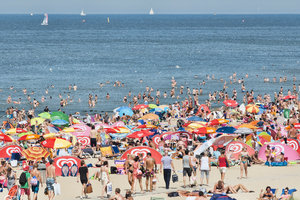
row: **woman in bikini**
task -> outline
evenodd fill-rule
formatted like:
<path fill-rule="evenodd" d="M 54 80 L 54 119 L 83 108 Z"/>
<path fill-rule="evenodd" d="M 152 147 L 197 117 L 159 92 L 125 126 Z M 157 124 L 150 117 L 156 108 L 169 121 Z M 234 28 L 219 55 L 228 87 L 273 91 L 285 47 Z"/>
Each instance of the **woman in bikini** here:
<path fill-rule="evenodd" d="M 274 195 L 271 190 L 271 188 L 272 187 L 268 186 L 267 185 L 266 190 L 264 193 L 262 189 L 260 195 L 259 200 L 272 200 L 274 196 Z"/>
<path fill-rule="evenodd" d="M 240 156 L 240 178 L 243 178 L 243 171 L 245 171 L 245 178 L 247 178 L 248 173 L 247 168 L 249 155 L 247 151 L 247 148 L 245 147 L 243 147 L 242 152 L 241 151 L 239 158 Z"/>

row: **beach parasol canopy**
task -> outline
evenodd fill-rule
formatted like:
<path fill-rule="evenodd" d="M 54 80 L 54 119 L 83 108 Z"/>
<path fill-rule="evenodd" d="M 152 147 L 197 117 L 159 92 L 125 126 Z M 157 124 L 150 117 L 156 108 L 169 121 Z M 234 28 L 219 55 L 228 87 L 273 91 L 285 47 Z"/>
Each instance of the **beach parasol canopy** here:
<path fill-rule="evenodd" d="M 62 119 L 57 119 L 51 122 L 53 125 L 59 125 L 57 126 L 64 125 L 65 125 L 69 123 L 69 122 Z"/>
<path fill-rule="evenodd" d="M 51 154 L 43 148 L 41 147 L 31 147 L 27 149 L 23 151 L 22 150 L 22 154 L 27 160 L 38 161 L 42 160 L 42 158 L 46 158 Z"/>
<path fill-rule="evenodd" d="M 25 135 L 19 138 L 18 141 L 22 141 L 33 140 L 41 138 L 40 137 L 40 135 L 34 134 L 29 134 Z"/>
<path fill-rule="evenodd" d="M 253 148 L 246 144 L 242 142 L 236 141 L 234 141 L 230 143 L 226 146 L 225 153 L 226 155 L 232 153 L 232 155 L 231 155 L 235 160 L 239 160 L 239 157 L 242 151 L 242 150 L 244 147 L 247 148 L 247 153 L 248 151 L 249 156 L 251 156 L 255 154 L 255 150 Z"/>
<path fill-rule="evenodd" d="M 162 155 L 157 151 L 156 150 L 146 146 L 138 146 L 140 147 L 135 147 L 128 150 L 124 152 L 125 153 L 121 156 L 121 160 L 125 160 L 127 159 L 127 155 L 130 154 L 135 156 L 139 156 L 141 154 L 143 158 L 144 161 L 148 153 L 151 153 L 151 156 L 155 159 L 156 163 L 156 164 L 160 164 L 161 162 Z"/>
<path fill-rule="evenodd" d="M 297 151 L 296 151 L 291 147 L 285 144 L 284 144 L 277 142 L 272 142 L 274 143 L 270 143 L 266 144 L 262 147 L 261 148 L 258 155 L 258 158 L 263 160 L 266 161 L 265 151 L 268 144 L 270 147 L 270 149 L 275 148 L 275 156 L 277 156 L 281 154 L 282 153 L 284 153 L 284 157 L 287 157 L 289 161 L 293 161 L 298 160 L 300 159 L 300 157 Z"/>
<path fill-rule="evenodd" d="M 64 120 L 68 122 L 69 120 L 68 114 L 67 116 L 65 113 L 64 113 L 60 111 L 54 111 L 56 112 L 52 112 L 51 115 L 51 119 L 52 121 L 57 120 Z"/>
<path fill-rule="evenodd" d="M 27 132 L 18 134 L 18 136 L 19 138 L 25 135 L 33 134 L 35 134 L 31 131 Z"/>
<path fill-rule="evenodd" d="M 238 127 L 239 128 L 247 128 L 251 129 L 255 129 L 259 128 L 255 126 L 249 123 L 250 124 L 243 124 Z"/>
<path fill-rule="evenodd" d="M 145 125 L 140 125 L 134 128 L 135 129 L 140 129 L 149 128 L 153 128 L 153 129 L 157 128 L 157 126 L 149 124 L 143 124 Z"/>
<path fill-rule="evenodd" d="M 215 119 L 211 121 L 210 120 L 209 125 L 213 126 L 227 123 L 228 121 L 229 123 L 229 120 L 223 119 Z"/>
<path fill-rule="evenodd" d="M 38 125 L 42 124 L 45 120 L 44 118 L 38 117 L 34 117 L 36 118 L 32 118 L 30 122 L 31 125 Z"/>
<path fill-rule="evenodd" d="M 13 128 L 11 129 L 10 129 L 4 133 L 9 134 L 23 133 L 28 132 L 26 130 L 19 128 Z"/>
<path fill-rule="evenodd" d="M 238 103 L 234 100 L 226 100 L 222 102 L 226 105 L 224 106 L 231 107 L 237 107 L 238 105 Z"/>
<path fill-rule="evenodd" d="M 283 98 L 284 100 L 291 99 L 296 99 L 296 96 L 290 95 L 285 96 Z"/>
<path fill-rule="evenodd" d="M 238 134 L 244 135 L 253 133 L 253 130 L 249 128 L 243 127 L 238 129 L 233 133 Z"/>
<path fill-rule="evenodd" d="M 246 111 L 249 113 L 257 114 L 259 111 L 259 107 L 254 104 L 248 104 L 246 107 Z"/>
<path fill-rule="evenodd" d="M 233 134 L 237 129 L 233 127 L 226 126 L 224 127 L 219 128 L 215 131 L 218 133 L 222 133 Z"/>
<path fill-rule="evenodd" d="M 229 142 L 237 137 L 237 135 L 222 135 L 218 137 L 217 137 L 215 141 L 214 140 L 213 145 L 218 146 L 223 145 Z"/>
<path fill-rule="evenodd" d="M 211 134 L 216 132 L 216 129 L 211 127 L 200 127 L 202 128 L 195 129 L 193 132 L 193 133 L 198 134 Z"/>
<path fill-rule="evenodd" d="M 147 114 L 141 117 L 143 120 L 159 120 L 159 116 L 155 114 L 151 113 Z"/>
<path fill-rule="evenodd" d="M 148 106 L 150 105 L 140 104 L 135 106 L 131 109 L 134 110 L 138 110 L 146 108 L 150 107 Z"/>
<path fill-rule="evenodd" d="M 287 140 L 287 145 L 288 145 L 294 149 L 294 150 L 298 152 L 299 156 L 300 154 L 300 148 L 298 140 L 289 138 Z M 282 138 L 281 143 L 285 144 L 284 138 L 283 140 Z"/>
<path fill-rule="evenodd" d="M 51 119 L 51 117 L 50 113 L 46 112 L 44 112 L 37 115 L 40 117 L 46 119 Z"/>
<path fill-rule="evenodd" d="M 71 143 L 69 141 L 59 138 L 52 138 L 48 139 L 44 140 L 46 141 L 41 142 L 42 146 L 43 146 L 47 148 L 54 148 L 56 149 L 67 148 L 71 146 Z"/>
<path fill-rule="evenodd" d="M 20 146 L 14 145 L 9 145 L 11 146 L 6 146 L 0 149 L 0 158 L 11 158 L 12 153 L 20 153 L 22 152 L 22 148 Z"/>
<path fill-rule="evenodd" d="M 118 114 L 121 118 L 123 115 L 127 116 L 125 115 L 132 116 L 134 114 L 131 108 L 127 107 L 120 107 L 122 108 L 118 110 Z"/>
<path fill-rule="evenodd" d="M 14 140 L 12 137 L 2 133 L 0 133 L 0 141 L 9 142 L 13 142 Z"/>
<path fill-rule="evenodd" d="M 142 131 L 137 131 L 127 136 L 128 138 L 132 138 L 136 139 L 134 138 L 140 138 L 138 139 L 149 136 L 154 134 L 154 133 L 147 130 L 140 130 Z"/>
<path fill-rule="evenodd" d="M 193 116 L 186 119 L 189 121 L 204 121 L 204 119 L 203 119 L 198 116 Z"/>
<path fill-rule="evenodd" d="M 149 109 L 153 109 L 159 107 L 157 105 L 153 104 L 149 104 Z"/>

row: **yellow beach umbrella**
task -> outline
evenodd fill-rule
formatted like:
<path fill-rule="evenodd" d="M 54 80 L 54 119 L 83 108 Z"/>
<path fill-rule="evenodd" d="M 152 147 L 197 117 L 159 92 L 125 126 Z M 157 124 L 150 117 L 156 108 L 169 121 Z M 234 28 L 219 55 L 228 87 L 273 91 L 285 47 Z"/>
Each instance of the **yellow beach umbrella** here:
<path fill-rule="evenodd" d="M 259 107 L 253 104 L 248 104 L 246 107 L 246 109 L 248 113 L 252 113 L 255 114 L 259 112 Z"/>
<path fill-rule="evenodd" d="M 30 122 L 32 126 L 33 125 L 38 125 L 42 124 L 45 120 L 44 118 L 38 117 L 34 117 L 36 118 L 32 118 Z"/>
<path fill-rule="evenodd" d="M 141 117 L 143 120 L 158 120 L 159 118 L 159 116 L 155 114 L 151 113 L 150 113 L 148 114 L 147 114 Z"/>

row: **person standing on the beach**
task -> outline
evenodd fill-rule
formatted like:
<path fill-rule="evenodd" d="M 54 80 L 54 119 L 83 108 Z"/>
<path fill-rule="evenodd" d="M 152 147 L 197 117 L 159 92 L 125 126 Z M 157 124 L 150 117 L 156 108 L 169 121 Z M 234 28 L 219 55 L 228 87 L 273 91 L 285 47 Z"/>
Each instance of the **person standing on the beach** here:
<path fill-rule="evenodd" d="M 221 180 L 224 181 L 225 177 L 225 175 L 227 167 L 229 167 L 228 163 L 229 163 L 226 156 L 225 157 L 225 152 L 223 151 L 222 150 L 221 154 L 218 159 L 217 167 L 218 167 L 221 174 Z"/>
<path fill-rule="evenodd" d="M 101 194 L 104 198 L 104 195 L 107 191 L 107 185 L 110 181 L 109 172 L 108 166 L 108 162 L 106 161 L 104 161 L 101 167 L 100 172 L 101 176 L 102 192 Z"/>
<path fill-rule="evenodd" d="M 95 130 L 95 126 L 93 125 L 91 126 L 90 137 L 90 142 L 91 146 L 95 152 L 97 144 L 96 134 L 97 136 L 97 131 Z"/>
<path fill-rule="evenodd" d="M 248 161 L 249 155 L 247 151 L 247 149 L 245 146 L 242 150 L 241 154 L 240 155 L 240 178 L 243 178 L 243 171 L 245 171 L 245 178 L 247 178 L 248 172 L 247 167 L 248 165 Z"/>
<path fill-rule="evenodd" d="M 29 170 L 29 166 L 26 166 L 24 169 L 24 170 L 20 176 L 19 182 L 21 187 L 21 199 L 24 199 L 22 198 L 25 194 L 28 198 L 28 200 L 32 199 L 30 197 L 30 173 L 28 172 Z M 23 176 L 23 174 L 24 172 L 25 176 Z M 23 179 L 22 176 L 24 177 Z"/>
<path fill-rule="evenodd" d="M 189 152 L 186 148 L 185 153 L 185 154 L 182 159 L 183 169 L 183 177 L 184 189 L 186 186 L 186 177 L 187 175 L 189 180 L 189 184 L 190 184 L 192 172 L 192 168 L 191 157 L 189 156 Z"/>
<path fill-rule="evenodd" d="M 209 174 L 211 170 L 210 158 L 208 157 L 208 153 L 206 152 L 203 153 L 205 154 L 201 157 L 199 165 L 200 165 L 200 170 L 201 174 L 200 181 L 200 185 L 204 184 L 203 183 L 204 175 L 205 173 L 206 179 L 207 186 L 209 183 Z"/>
<path fill-rule="evenodd" d="M 38 169 L 38 165 L 36 162 L 33 166 L 33 170 L 31 172 L 31 179 L 30 183 L 32 187 L 33 196 L 33 200 L 37 200 L 37 198 L 39 190 L 39 184 L 41 184 L 41 188 L 43 186 L 41 176 L 41 174 Z"/>
<path fill-rule="evenodd" d="M 83 160 L 81 160 L 81 167 L 79 167 L 77 179 L 77 182 L 79 182 L 79 178 L 80 176 L 80 181 L 82 185 L 82 189 L 80 199 L 83 199 L 83 195 L 86 199 L 87 198 L 87 194 L 85 193 L 85 189 L 88 182 L 89 173 L 88 170 L 87 166 L 85 165 L 85 161 Z"/>
<path fill-rule="evenodd" d="M 171 170 L 172 168 L 174 173 L 175 171 L 175 170 L 172 158 L 168 155 L 168 151 L 165 151 L 164 156 L 163 158 L 162 156 L 160 168 L 160 172 L 163 173 L 165 183 L 166 187 L 166 189 L 169 189 L 169 187 L 171 176 Z"/>
<path fill-rule="evenodd" d="M 145 166 L 145 168 L 146 172 L 145 170 L 146 182 L 146 190 L 148 190 L 149 182 L 150 180 L 150 192 L 152 192 L 153 188 L 153 177 L 157 167 L 155 159 L 151 156 L 151 153 L 147 153 L 147 156 L 144 164 Z"/>
<path fill-rule="evenodd" d="M 48 190 L 48 196 L 49 200 L 55 199 L 54 198 L 55 194 L 54 193 L 54 186 L 53 186 L 56 181 L 55 166 L 53 164 L 54 161 L 51 159 L 50 158 L 49 163 L 50 164 L 46 169 L 46 186 Z"/>

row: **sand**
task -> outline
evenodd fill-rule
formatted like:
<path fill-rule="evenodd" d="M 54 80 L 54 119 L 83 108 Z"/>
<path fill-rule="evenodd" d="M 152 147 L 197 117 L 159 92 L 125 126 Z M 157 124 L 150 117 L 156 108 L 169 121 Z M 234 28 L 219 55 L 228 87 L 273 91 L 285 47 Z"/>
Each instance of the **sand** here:
<path fill-rule="evenodd" d="M 269 185 L 273 188 L 279 188 L 280 190 L 285 187 L 294 188 L 300 190 L 300 186 L 299 182 L 300 178 L 300 165 L 292 165 L 285 167 L 270 167 L 258 165 L 251 166 L 249 169 L 248 179 L 238 179 L 240 172 L 239 166 L 235 166 L 226 171 L 225 184 L 234 185 L 240 183 L 245 185 L 250 190 L 254 190 L 256 193 L 244 193 L 239 190 L 238 194 L 229 195 L 239 200 L 254 200 L 259 196 L 260 190 Z M 144 194 L 139 193 L 139 187 L 137 184 L 137 193 L 134 199 L 137 200 L 150 200 L 151 197 L 162 197 L 166 199 L 185 199 L 184 197 L 168 198 L 167 196 L 167 192 L 175 191 L 179 189 L 183 191 L 182 184 L 183 186 L 182 173 L 178 172 L 179 182 L 175 183 L 171 183 L 169 191 L 165 189 L 163 178 L 163 174 L 157 174 L 158 180 L 155 192 L 150 193 L 148 192 Z M 62 194 L 55 197 L 56 200 L 79 199 L 81 192 L 81 184 L 76 182 L 77 179 L 73 177 L 59 177 L 58 182 L 61 186 Z M 113 190 L 117 187 L 121 188 L 121 193 L 124 194 L 126 190 L 130 188 L 129 184 L 128 184 L 126 175 L 111 175 L 111 179 L 113 184 Z M 101 182 L 94 180 L 91 181 L 93 188 L 93 193 L 88 195 L 88 199 L 94 200 L 101 195 Z M 212 167 L 209 186 L 204 186 L 207 190 L 212 189 L 214 184 L 220 179 L 220 173 L 216 167 Z M 181 160 L 174 160 L 175 167 L 177 171 L 182 171 L 182 167 Z M 43 193 L 45 185 L 44 184 L 39 193 L 38 199 L 48 199 Z M 185 189 L 191 191 L 199 188 L 200 174 L 197 170 L 197 176 L 198 186 L 192 188 Z M 300 199 L 300 191 L 294 193 L 294 199 Z M 7 190 L 4 188 L 4 192 L 0 194 L 0 200 L 7 194 Z M 94 163 L 97 159 L 88 159 L 85 163 Z M 97 170 L 96 168 L 90 168 L 90 175 Z M 276 196 L 279 196 L 281 192 L 278 192 Z M 114 163 L 110 160 L 110 164 Z M 18 169 L 18 175 L 20 172 Z M 144 184 L 145 179 L 143 179 Z"/>

